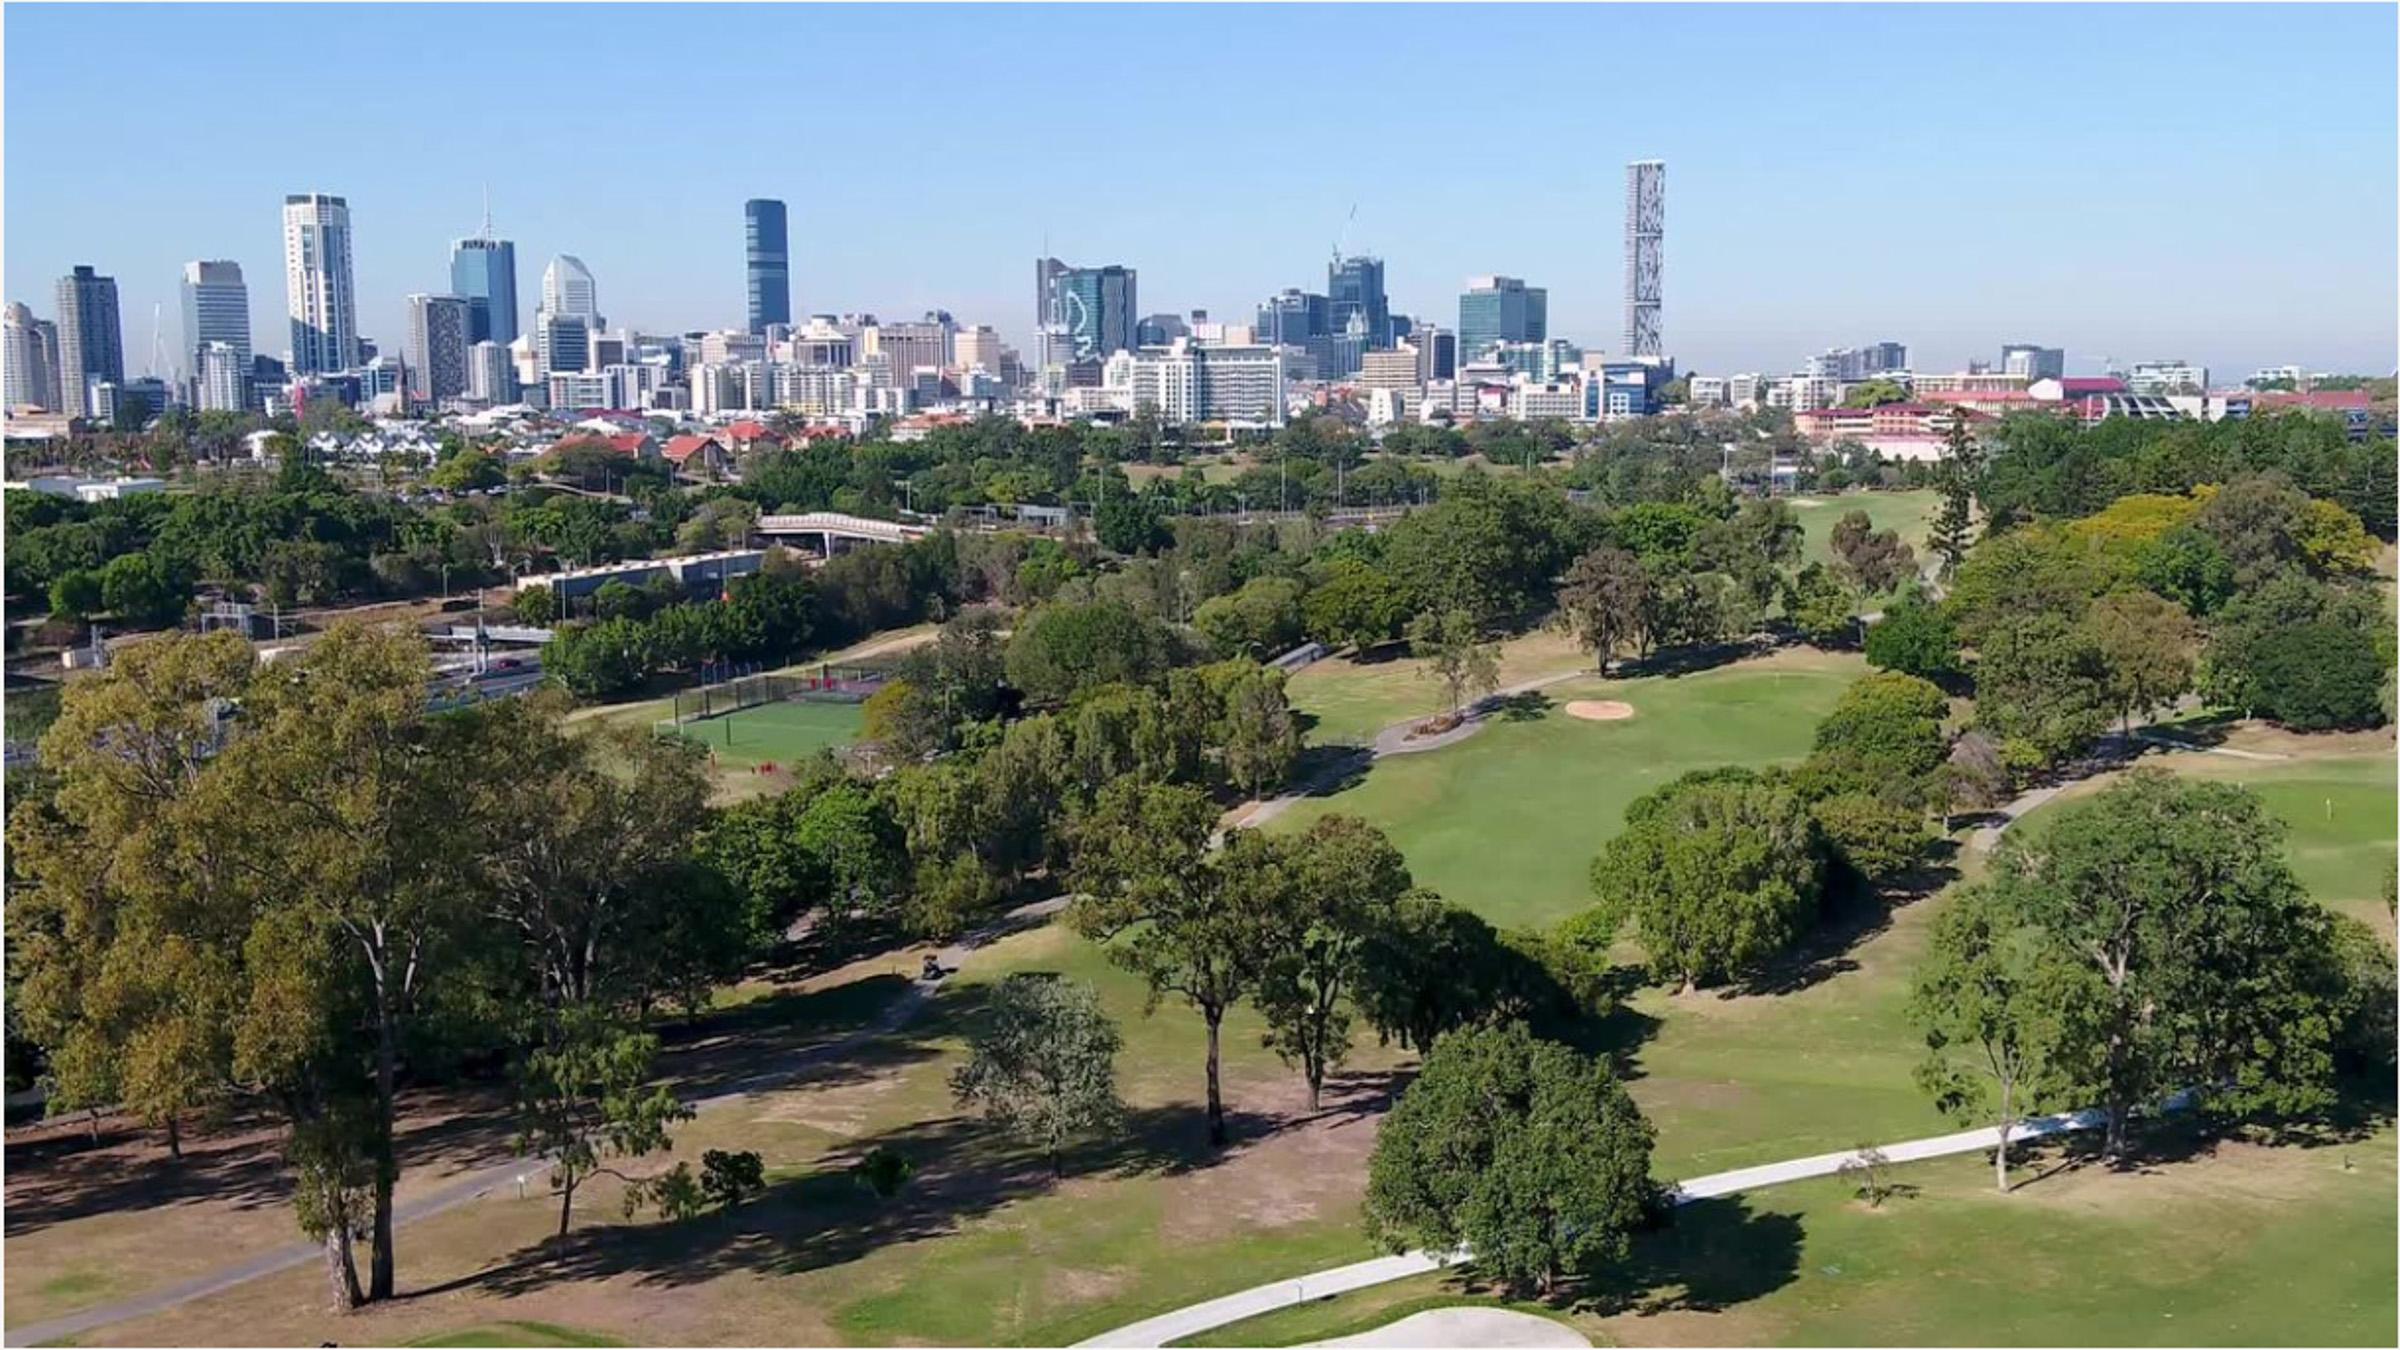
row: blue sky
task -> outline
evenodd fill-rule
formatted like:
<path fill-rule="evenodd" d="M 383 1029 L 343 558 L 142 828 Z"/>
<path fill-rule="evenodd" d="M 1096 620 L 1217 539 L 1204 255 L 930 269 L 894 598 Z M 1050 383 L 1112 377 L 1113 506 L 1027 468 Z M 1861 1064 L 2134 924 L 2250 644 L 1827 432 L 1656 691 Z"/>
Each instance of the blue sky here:
<path fill-rule="evenodd" d="M 2396 342 L 2395 10 L 2390 5 L 1325 7 L 8 6 L 5 16 L 5 294 L 50 315 L 56 276 L 83 261 L 119 278 L 129 369 L 144 367 L 156 302 L 170 352 L 179 342 L 175 280 L 187 258 L 232 257 L 248 274 L 259 350 L 285 346 L 278 210 L 284 192 L 327 191 L 350 198 L 363 331 L 396 349 L 406 293 L 446 289 L 448 240 L 475 230 L 487 181 L 498 233 L 516 240 L 527 317 L 546 258 L 573 252 L 590 264 L 611 322 L 663 330 L 740 324 L 743 198 L 774 195 L 790 203 L 795 312 L 871 310 L 890 319 L 937 306 L 1025 341 L 1035 254 L 1138 267 L 1141 308 L 1241 316 L 1281 286 L 1323 287 L 1325 261 L 1355 204 L 1349 247 L 1385 257 L 1394 307 L 1451 324 L 1467 276 L 1500 271 L 1549 287 L 1552 331 L 1613 350 L 1621 336 L 1623 162 L 1668 160 L 1666 335 L 1687 368 L 1787 370 L 1810 351 L 1880 339 L 1910 342 L 1919 369 L 1952 369 L 2013 339 L 2064 345 L 2077 370 L 2109 358 L 2188 357 L 2233 379 L 2266 362 L 2390 371 Z"/>

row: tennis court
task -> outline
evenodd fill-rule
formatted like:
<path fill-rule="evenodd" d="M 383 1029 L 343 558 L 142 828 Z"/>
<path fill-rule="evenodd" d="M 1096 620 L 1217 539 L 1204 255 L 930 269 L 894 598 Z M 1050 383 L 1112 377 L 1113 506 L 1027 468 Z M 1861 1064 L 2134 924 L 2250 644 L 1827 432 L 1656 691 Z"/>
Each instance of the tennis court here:
<path fill-rule="evenodd" d="M 676 733 L 710 749 L 720 763 L 743 768 L 767 762 L 786 767 L 811 756 L 821 749 L 846 745 L 858 739 L 863 726 L 863 708 L 856 702 L 787 700 L 759 704 L 750 708 L 684 723 Z"/>

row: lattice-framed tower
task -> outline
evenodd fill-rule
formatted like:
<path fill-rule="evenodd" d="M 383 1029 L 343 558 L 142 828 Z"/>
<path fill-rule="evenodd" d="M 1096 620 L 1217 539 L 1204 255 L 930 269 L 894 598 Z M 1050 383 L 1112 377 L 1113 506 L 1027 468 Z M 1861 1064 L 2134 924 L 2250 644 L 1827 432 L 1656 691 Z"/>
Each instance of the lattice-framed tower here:
<path fill-rule="evenodd" d="M 1661 159 L 1629 162 L 1626 169 L 1625 210 L 1626 311 L 1625 352 L 1631 358 L 1663 358 L 1662 296 L 1665 164 Z"/>

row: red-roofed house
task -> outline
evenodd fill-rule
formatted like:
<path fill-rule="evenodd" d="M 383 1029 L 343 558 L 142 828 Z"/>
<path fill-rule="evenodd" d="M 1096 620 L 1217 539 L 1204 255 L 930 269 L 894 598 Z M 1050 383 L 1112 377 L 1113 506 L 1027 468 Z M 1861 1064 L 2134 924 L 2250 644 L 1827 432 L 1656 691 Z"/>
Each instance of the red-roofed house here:
<path fill-rule="evenodd" d="M 661 456 L 656 439 L 647 433 L 627 433 L 603 436 L 584 433 L 566 436 L 551 445 L 546 453 L 554 455 L 587 447 L 596 448 L 638 460 L 655 461 Z"/>
<path fill-rule="evenodd" d="M 732 470 L 733 456 L 715 436 L 687 434 L 670 437 L 661 449 L 662 456 L 676 471 L 685 475 L 713 480 L 722 478 Z"/>
<path fill-rule="evenodd" d="M 737 453 L 761 449 L 781 448 L 785 439 L 764 423 L 752 419 L 731 423 L 720 433 L 724 440 Z"/>

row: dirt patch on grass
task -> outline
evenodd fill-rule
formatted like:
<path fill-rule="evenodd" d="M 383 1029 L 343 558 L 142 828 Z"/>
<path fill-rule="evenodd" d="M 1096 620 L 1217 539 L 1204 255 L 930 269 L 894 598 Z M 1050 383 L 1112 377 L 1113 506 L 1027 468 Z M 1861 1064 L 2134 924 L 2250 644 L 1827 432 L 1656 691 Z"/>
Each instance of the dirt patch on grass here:
<path fill-rule="evenodd" d="M 1629 703 L 1613 700 L 1579 700 L 1566 703 L 1564 710 L 1569 716 L 1583 720 L 1601 722 L 1628 720 L 1635 715 L 1635 709 Z"/>
<path fill-rule="evenodd" d="M 1250 1122 L 1248 1141 L 1237 1138 L 1232 1155 L 1216 1165 L 1171 1179 L 1167 1192 L 1161 1239 L 1170 1243 L 1219 1241 L 1238 1233 L 1304 1223 L 1355 1208 L 1363 1192 L 1367 1160 L 1395 1084 L 1387 1074 L 1362 1074 L 1328 1083 L 1318 1112 L 1308 1111 L 1305 1087 L 1296 1077 L 1285 1082 L 1242 1084 L 1237 1101 L 1242 1109 L 1265 1118 Z"/>

